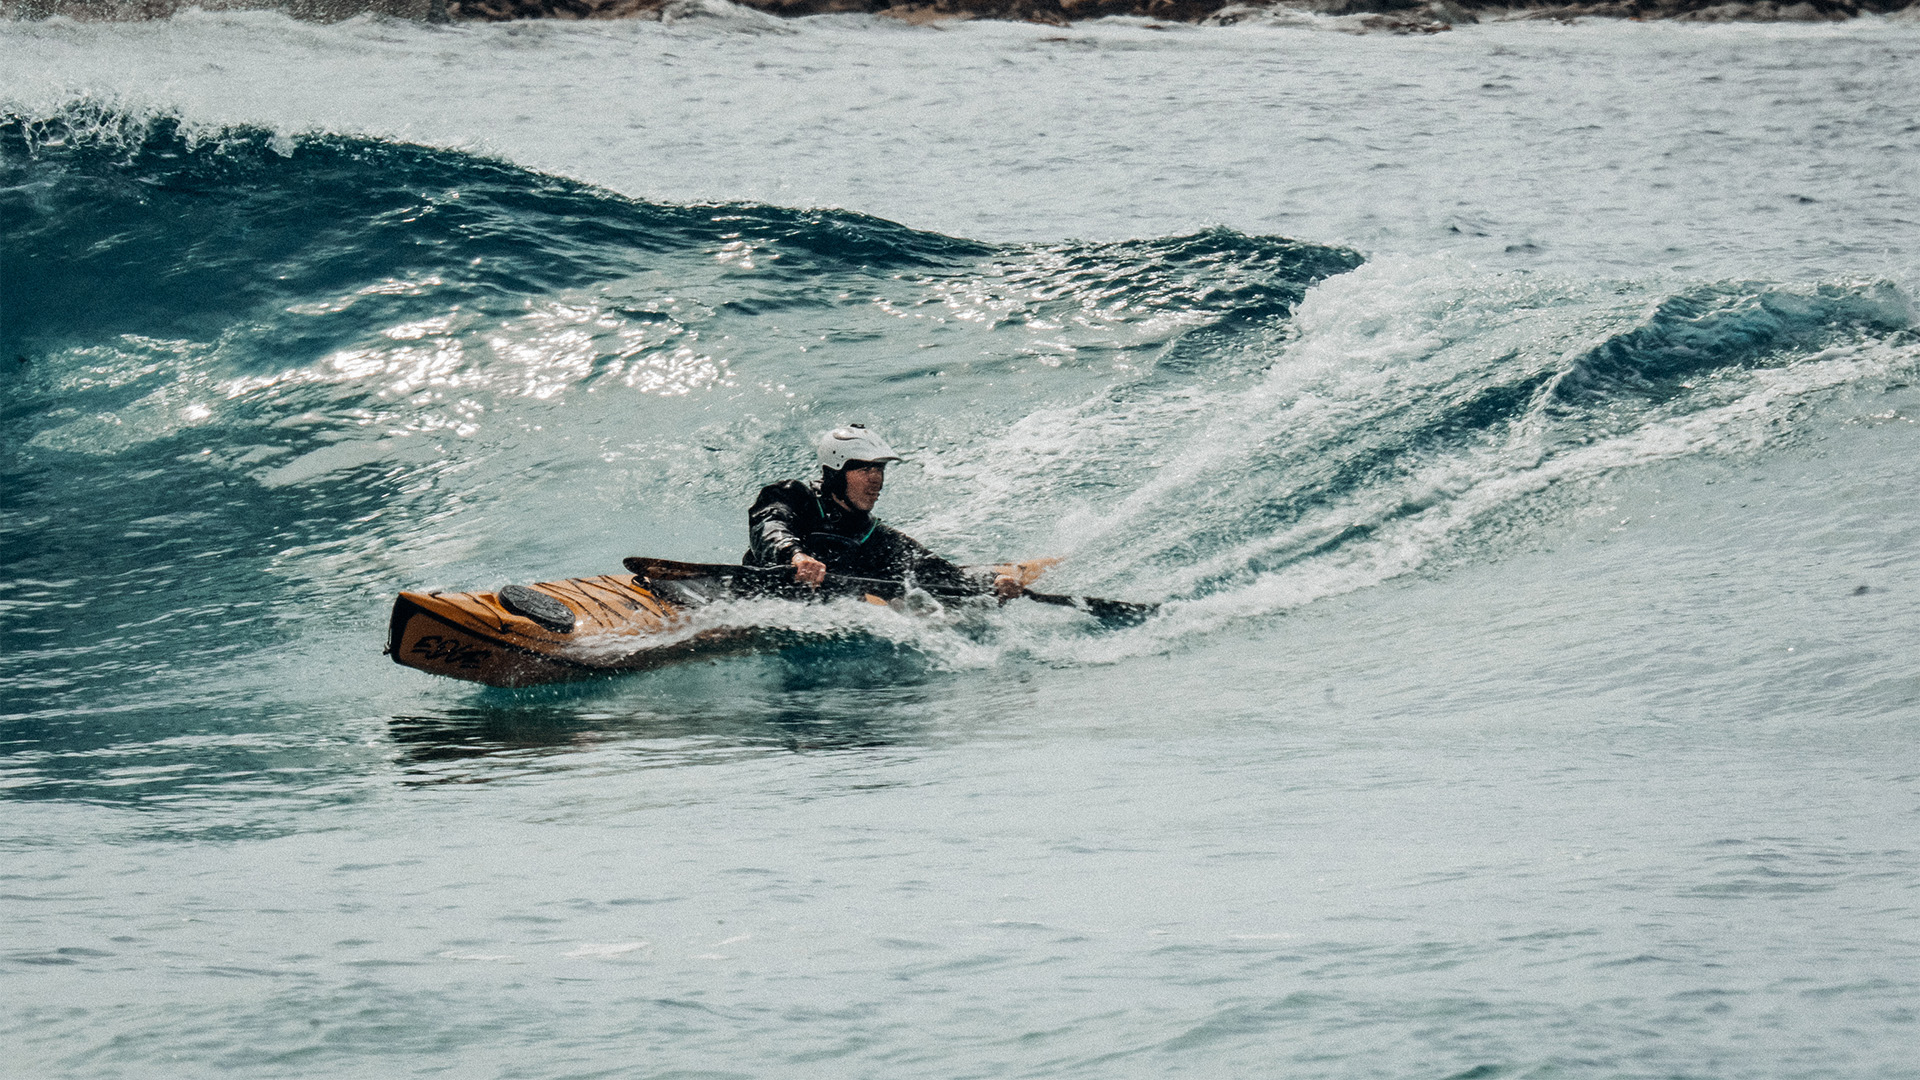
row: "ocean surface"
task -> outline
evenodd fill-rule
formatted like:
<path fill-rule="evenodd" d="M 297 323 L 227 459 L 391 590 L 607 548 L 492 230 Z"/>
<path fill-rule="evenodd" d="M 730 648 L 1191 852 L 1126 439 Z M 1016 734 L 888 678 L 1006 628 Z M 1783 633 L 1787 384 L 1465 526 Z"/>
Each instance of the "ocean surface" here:
<path fill-rule="evenodd" d="M 0 24 L 0 1074 L 9 1077 L 1920 1078 L 1920 24 L 1481 24 L 1430 37 L 1356 36 L 1299 25 L 909 25 L 858 16 L 779 22 L 713 0 L 652 23 L 457 25 L 195 13 L 148 24 Z M 571 687 L 496 691 L 399 668 L 380 653 L 393 594 L 615 572 L 623 555 L 732 561 L 758 486 L 809 471 L 812 439 L 841 421 L 869 422 L 904 450 L 878 513 L 956 560 L 1062 555 L 1048 588 L 1167 604 L 1133 629 L 1026 602 L 969 620 L 767 602 L 755 617 L 793 629 L 781 647 Z"/>

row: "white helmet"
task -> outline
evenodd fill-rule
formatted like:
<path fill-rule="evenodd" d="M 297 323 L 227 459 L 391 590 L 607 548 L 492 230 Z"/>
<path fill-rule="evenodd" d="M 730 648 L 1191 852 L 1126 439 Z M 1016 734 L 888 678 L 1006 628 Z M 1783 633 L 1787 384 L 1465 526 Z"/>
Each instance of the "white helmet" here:
<path fill-rule="evenodd" d="M 862 424 L 849 424 L 825 434 L 818 445 L 819 462 L 823 467 L 834 470 L 842 470 L 849 461 L 883 462 L 903 460 L 880 436 L 869 431 Z"/>

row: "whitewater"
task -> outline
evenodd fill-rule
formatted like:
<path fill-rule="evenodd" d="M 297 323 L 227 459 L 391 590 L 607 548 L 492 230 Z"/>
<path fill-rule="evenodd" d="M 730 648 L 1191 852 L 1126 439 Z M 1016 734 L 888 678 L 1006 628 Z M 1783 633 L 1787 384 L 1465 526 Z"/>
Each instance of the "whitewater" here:
<path fill-rule="evenodd" d="M 0 35 L 0 1023 L 4 1076 L 991 1077 L 1920 1077 L 1920 649 L 1920 23 L 1871 17 L 1838 24 L 1485 23 L 1424 37 L 1341 34 L 1331 19 L 1192 27 L 1119 19 L 1061 27 L 831 16 L 781 21 L 714 0 L 689 0 L 659 22 L 453 25 L 196 12 L 149 23 L 6 22 Z M 729 608 L 782 626 L 766 649 L 570 687 L 501 692 L 423 675 L 380 655 L 393 595 L 617 572 L 624 555 L 731 562 L 759 485 L 806 473 L 820 431 L 865 421 L 903 450 L 877 514 L 961 562 L 1061 555 L 1046 588 L 1166 603 L 1137 628 L 1025 602 L 951 619 L 850 604 Z"/>

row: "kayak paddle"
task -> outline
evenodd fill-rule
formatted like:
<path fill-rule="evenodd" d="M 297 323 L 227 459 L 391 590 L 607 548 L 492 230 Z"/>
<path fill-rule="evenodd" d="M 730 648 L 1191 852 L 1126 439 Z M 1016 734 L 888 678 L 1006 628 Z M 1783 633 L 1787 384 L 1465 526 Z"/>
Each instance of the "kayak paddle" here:
<path fill-rule="evenodd" d="M 645 557 L 629 557 L 623 560 L 626 569 L 637 575 L 658 580 L 672 580 L 699 577 L 722 577 L 759 583 L 772 587 L 794 585 L 791 568 L 692 563 Z M 1027 589 L 1020 595 L 1038 602 L 1075 608 L 1103 622 L 1120 625 L 1133 625 L 1144 621 L 1158 611 L 1159 604 L 1130 602 L 1091 597 L 1048 593 Z M 888 599 L 903 594 L 907 582 L 890 579 L 875 579 L 828 573 L 824 586 L 846 592 L 870 592 Z M 984 593 L 952 587 L 919 585 L 922 590 L 934 596 L 957 598 L 978 596 Z"/>

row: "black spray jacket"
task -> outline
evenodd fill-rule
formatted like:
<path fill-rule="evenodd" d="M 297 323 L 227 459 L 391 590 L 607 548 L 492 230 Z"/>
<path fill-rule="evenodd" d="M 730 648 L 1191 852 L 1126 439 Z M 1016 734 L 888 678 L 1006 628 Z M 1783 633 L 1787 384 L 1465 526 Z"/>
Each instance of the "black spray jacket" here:
<path fill-rule="evenodd" d="M 750 549 L 742 560 L 748 566 L 789 566 L 796 550 L 824 562 L 829 572 L 854 576 L 897 579 L 909 576 L 924 584 L 983 590 L 989 585 L 982 576 L 970 574 L 931 552 L 914 539 L 882 523 L 863 511 L 846 507 L 820 493 L 819 486 L 790 480 L 764 487 L 749 513 Z"/>

